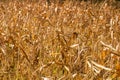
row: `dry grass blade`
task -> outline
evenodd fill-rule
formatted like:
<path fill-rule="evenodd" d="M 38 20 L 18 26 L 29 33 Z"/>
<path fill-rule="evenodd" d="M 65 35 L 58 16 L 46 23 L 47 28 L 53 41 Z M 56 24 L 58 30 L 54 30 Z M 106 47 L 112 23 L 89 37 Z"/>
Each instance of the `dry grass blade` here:
<path fill-rule="evenodd" d="M 98 67 L 105 70 L 110 71 L 113 69 L 109 68 L 108 68 L 97 63 L 91 60 L 90 61 L 91 63 L 97 67 Z"/>
<path fill-rule="evenodd" d="M 5 51 L 4 47 L 0 47 L 1 50 L 4 55 L 6 55 L 6 51 Z"/>
<path fill-rule="evenodd" d="M 87 62 L 87 63 L 91 70 L 92 68 L 93 72 L 94 70 L 96 75 L 99 74 L 101 69 L 95 66 L 88 61 Z"/>
<path fill-rule="evenodd" d="M 70 71 L 68 67 L 66 66 L 64 66 L 66 70 L 70 73 Z"/>
<path fill-rule="evenodd" d="M 79 51 L 77 57 L 77 58 L 74 63 L 75 64 L 76 64 L 80 57 L 80 54 L 85 50 L 83 49 Z"/>
<path fill-rule="evenodd" d="M 42 77 L 43 80 L 53 80 L 50 78 L 46 77 Z"/>
<path fill-rule="evenodd" d="M 109 48 L 114 51 L 116 51 L 118 50 L 110 45 L 105 44 L 103 41 L 100 41 L 101 44 Z"/>
<path fill-rule="evenodd" d="M 27 54 L 24 50 L 22 43 L 20 46 L 19 46 L 21 50 L 22 50 L 25 57 L 28 62 L 32 65 L 29 58 L 28 58 Z"/>
<path fill-rule="evenodd" d="M 43 65 L 35 70 L 32 74 L 34 75 L 37 71 L 41 72 L 44 68 L 48 67 L 56 62 L 49 62 L 48 64 L 44 65 Z"/>
<path fill-rule="evenodd" d="M 118 54 L 119 52 L 118 53 L 119 44 L 115 47 L 117 48 L 114 48 L 110 45 L 105 44 L 104 42 L 100 41 L 102 45 L 106 46 L 106 47 L 111 49 L 110 52 L 110 53 L 120 57 L 120 54 Z"/>
<path fill-rule="evenodd" d="M 79 46 L 79 44 L 74 44 L 69 47 L 73 48 Z"/>
<path fill-rule="evenodd" d="M 76 73 L 71 76 L 74 78 L 77 76 L 77 73 Z"/>

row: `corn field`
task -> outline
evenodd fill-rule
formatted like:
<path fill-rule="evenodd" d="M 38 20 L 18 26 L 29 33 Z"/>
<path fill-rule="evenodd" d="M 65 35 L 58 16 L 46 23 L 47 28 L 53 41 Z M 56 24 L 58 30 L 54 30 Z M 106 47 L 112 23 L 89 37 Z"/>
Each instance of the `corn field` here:
<path fill-rule="evenodd" d="M 26 1 L 22 0 L 15 0 L 11 1 L 1 1 L 0 4 L 0 80 L 120 80 L 120 13 L 119 2 L 114 4 L 110 4 L 113 2 L 105 2 L 105 1 L 98 3 L 93 4 L 88 1 L 83 1 L 79 2 L 75 1 L 65 1 L 61 4 L 57 3 L 52 3 L 49 5 L 46 0 L 31 1 L 27 0 Z"/>

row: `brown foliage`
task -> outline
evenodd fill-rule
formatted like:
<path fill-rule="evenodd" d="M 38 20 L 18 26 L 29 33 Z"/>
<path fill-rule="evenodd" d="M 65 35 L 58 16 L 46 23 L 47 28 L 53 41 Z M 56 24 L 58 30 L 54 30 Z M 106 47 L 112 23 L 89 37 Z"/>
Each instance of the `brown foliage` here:
<path fill-rule="evenodd" d="M 110 4 L 110 2 L 105 2 L 98 4 L 92 4 L 88 2 L 83 1 L 79 3 L 77 2 L 73 3 L 72 1 L 66 1 L 61 5 L 58 3 L 54 4 L 53 2 L 49 7 L 45 0 L 33 1 L 17 1 L 13 1 L 0 2 L 0 80 L 18 80 L 16 79 L 25 80 L 35 80 L 46 79 L 51 80 L 49 79 L 56 80 L 87 80 L 116 79 L 120 77 L 120 49 L 119 45 L 120 39 L 120 11 L 118 7 L 117 8 Z"/>

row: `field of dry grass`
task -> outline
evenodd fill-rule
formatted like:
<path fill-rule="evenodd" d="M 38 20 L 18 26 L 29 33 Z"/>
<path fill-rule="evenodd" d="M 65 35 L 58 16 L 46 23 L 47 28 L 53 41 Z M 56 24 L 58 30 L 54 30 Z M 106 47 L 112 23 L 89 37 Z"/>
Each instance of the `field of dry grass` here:
<path fill-rule="evenodd" d="M 62 4 L 55 3 L 57 4 L 52 3 L 48 6 L 45 0 L 39 0 L 39 2 L 21 1 L 17 1 L 0 2 L 0 80 L 120 80 L 120 22 L 120 12 L 119 8 L 116 8 L 108 3 L 92 4 L 88 2 L 75 2 L 67 1 Z"/>

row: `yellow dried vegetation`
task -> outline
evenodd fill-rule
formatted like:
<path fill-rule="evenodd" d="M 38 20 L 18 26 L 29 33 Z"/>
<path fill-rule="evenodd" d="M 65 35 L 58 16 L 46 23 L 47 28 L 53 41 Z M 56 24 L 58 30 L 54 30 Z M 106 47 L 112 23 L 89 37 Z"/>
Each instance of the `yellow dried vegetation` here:
<path fill-rule="evenodd" d="M 48 5 L 45 0 L 31 1 L 23 1 L 16 0 L 12 1 L 6 1 L 0 2 L 0 80 L 119 80 L 120 76 L 120 18 L 120 12 L 119 8 L 109 4 L 105 2 L 93 4 L 89 2 L 83 2 L 85 1 L 78 2 L 66 1 L 62 4 L 56 3 L 52 3 Z"/>

